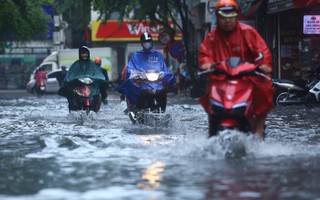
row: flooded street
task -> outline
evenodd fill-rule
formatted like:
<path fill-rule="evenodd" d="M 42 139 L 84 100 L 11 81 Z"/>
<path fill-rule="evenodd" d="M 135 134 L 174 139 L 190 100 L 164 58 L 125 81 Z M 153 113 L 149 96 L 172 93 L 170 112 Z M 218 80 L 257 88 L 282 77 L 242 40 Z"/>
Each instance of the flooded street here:
<path fill-rule="evenodd" d="M 248 136 L 236 131 L 225 131 L 218 137 L 207 138 L 207 116 L 197 100 L 187 99 L 169 94 L 167 113 L 172 116 L 168 127 L 133 125 L 123 111 L 127 104 L 120 102 L 118 94 L 110 94 L 108 106 L 103 105 L 99 114 L 91 113 L 87 117 L 85 113 L 69 113 L 67 109 L 67 100 L 54 95 L 47 95 L 41 98 L 30 96 L 19 98 L 0 98 L 0 200 L 107 200 L 111 199 L 124 200 L 164 200 L 255 199 L 320 200 L 320 107 L 309 107 L 301 106 L 279 107 L 272 111 L 267 121 L 267 138 L 263 142 L 253 136 Z"/>

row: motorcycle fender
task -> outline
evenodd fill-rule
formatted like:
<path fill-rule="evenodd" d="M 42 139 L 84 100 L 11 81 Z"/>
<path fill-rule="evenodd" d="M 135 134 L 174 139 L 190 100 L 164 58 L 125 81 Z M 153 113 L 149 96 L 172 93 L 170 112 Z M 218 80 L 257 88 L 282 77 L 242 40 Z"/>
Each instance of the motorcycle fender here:
<path fill-rule="evenodd" d="M 320 96 L 320 80 L 312 89 L 311 88 L 309 92 L 314 95 L 318 103 L 319 101 L 320 103 L 320 98 L 319 100 Z"/>
<path fill-rule="evenodd" d="M 211 86 L 210 97 L 211 100 L 221 103 L 225 109 L 232 109 L 235 105 L 246 102 L 250 102 L 252 99 L 253 91 L 254 87 L 251 81 L 244 81 L 240 80 L 242 81 L 225 81 L 216 83 Z"/>

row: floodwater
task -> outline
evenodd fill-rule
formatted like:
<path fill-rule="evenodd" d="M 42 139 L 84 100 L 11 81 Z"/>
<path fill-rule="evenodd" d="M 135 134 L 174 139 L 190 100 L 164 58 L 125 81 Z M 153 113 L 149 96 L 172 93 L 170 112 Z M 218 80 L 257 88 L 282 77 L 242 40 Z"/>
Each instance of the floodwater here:
<path fill-rule="evenodd" d="M 31 96 L 0 99 L 0 199 L 11 200 L 177 200 L 195 200 L 254 199 L 320 200 L 320 107 L 293 106 L 275 109 L 270 114 L 267 121 L 267 137 L 263 142 L 252 135 L 248 136 L 236 131 L 225 131 L 218 137 L 207 138 L 207 116 L 196 100 L 170 95 L 167 110 L 172 119 L 167 127 L 155 126 L 132 125 L 128 117 L 123 112 L 126 106 L 124 102 L 120 102 L 118 95 L 113 94 L 109 96 L 109 105 L 102 106 L 100 114 L 90 113 L 88 117 L 83 113 L 68 113 L 66 99 L 51 94 L 40 98 Z"/>

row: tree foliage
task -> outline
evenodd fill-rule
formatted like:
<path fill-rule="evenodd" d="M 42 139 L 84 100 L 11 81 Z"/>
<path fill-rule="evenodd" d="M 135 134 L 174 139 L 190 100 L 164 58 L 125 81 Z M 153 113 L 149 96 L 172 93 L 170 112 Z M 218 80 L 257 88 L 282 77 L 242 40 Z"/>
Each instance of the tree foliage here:
<path fill-rule="evenodd" d="M 4 42 L 9 41 L 27 41 L 33 38 L 34 36 L 43 34 L 48 31 L 48 27 L 47 23 L 49 22 L 50 18 L 43 10 L 42 6 L 51 4 L 51 0 L 1 0 L 0 13 L 0 48 Z"/>
<path fill-rule="evenodd" d="M 62 14 L 63 16 L 63 20 L 68 22 L 70 28 L 77 31 L 82 30 L 90 24 L 91 3 L 87 0 L 63 0 L 57 7 L 57 12 Z"/>

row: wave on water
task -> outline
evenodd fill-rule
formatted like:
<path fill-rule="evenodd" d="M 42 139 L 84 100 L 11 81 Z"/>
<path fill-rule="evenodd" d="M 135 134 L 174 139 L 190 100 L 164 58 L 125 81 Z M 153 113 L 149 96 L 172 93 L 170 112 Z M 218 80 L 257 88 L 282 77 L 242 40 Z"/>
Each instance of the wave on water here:
<path fill-rule="evenodd" d="M 312 144 L 292 143 L 286 141 L 282 141 L 272 138 L 267 138 L 263 140 L 252 134 L 250 135 L 245 134 L 238 131 L 230 130 L 222 131 L 219 136 L 208 138 L 206 134 L 198 134 L 200 133 L 189 134 L 183 138 L 170 143 L 169 145 L 162 149 L 162 154 L 163 154 L 172 158 L 183 157 L 192 159 L 194 158 L 214 160 L 225 159 L 251 159 L 275 157 L 289 157 L 293 156 L 297 157 L 302 156 L 315 156 L 320 154 L 320 146 Z"/>

